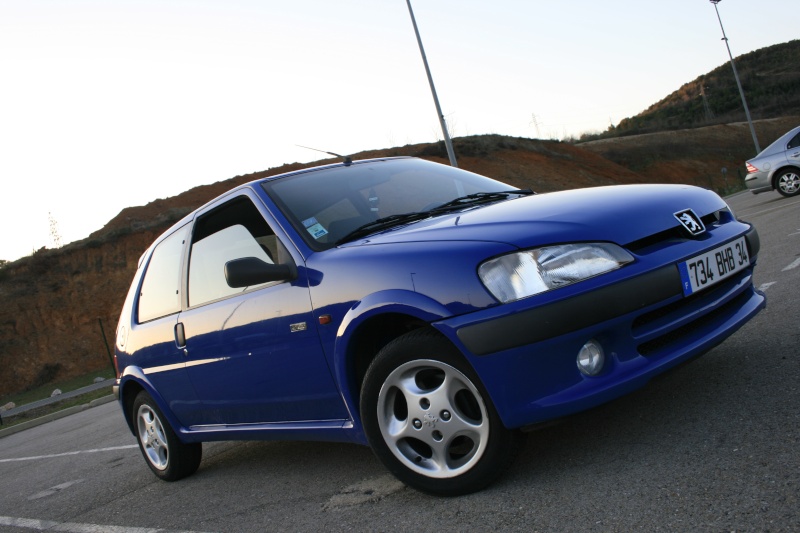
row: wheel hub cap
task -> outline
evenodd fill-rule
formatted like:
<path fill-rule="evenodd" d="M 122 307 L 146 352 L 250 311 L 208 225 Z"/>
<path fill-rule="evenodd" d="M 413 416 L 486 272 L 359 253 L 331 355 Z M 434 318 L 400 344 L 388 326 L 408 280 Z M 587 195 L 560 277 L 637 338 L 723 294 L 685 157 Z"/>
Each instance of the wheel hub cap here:
<path fill-rule="evenodd" d="M 779 185 L 781 189 L 785 192 L 790 194 L 796 192 L 800 186 L 800 177 L 796 174 L 792 173 L 788 173 L 781 177 Z"/>
<path fill-rule="evenodd" d="M 378 405 L 379 426 L 384 440 L 396 458 L 413 471 L 433 478 L 446 478 L 458 476 L 473 467 L 484 453 L 489 433 L 489 423 L 486 405 L 474 384 L 461 372 L 452 366 L 433 360 L 417 360 L 402 365 L 389 374 L 379 394 Z"/>
<path fill-rule="evenodd" d="M 145 456 L 152 465 L 159 470 L 163 470 L 167 468 L 168 464 L 168 448 L 164 430 L 160 420 L 152 409 L 146 405 L 142 405 L 139 409 L 137 417 L 137 423 L 139 436 Z"/>

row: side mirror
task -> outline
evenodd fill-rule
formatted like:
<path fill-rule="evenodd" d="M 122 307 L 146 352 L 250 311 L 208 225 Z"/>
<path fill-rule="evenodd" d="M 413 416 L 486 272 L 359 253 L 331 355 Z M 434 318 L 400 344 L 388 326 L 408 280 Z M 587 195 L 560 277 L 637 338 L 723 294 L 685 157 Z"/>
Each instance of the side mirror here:
<path fill-rule="evenodd" d="M 261 284 L 274 281 L 287 281 L 296 278 L 296 269 L 289 265 L 283 264 L 270 264 L 254 257 L 247 257 L 228 261 L 224 267 L 224 272 L 227 283 L 231 288 L 242 288 Z"/>

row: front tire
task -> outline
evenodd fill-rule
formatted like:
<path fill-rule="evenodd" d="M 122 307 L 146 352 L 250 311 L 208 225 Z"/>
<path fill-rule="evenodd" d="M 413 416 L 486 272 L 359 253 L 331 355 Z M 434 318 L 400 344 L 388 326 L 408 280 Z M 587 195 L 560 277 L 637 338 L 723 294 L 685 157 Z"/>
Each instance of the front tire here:
<path fill-rule="evenodd" d="M 156 476 L 166 481 L 175 481 L 193 474 L 198 468 L 202 458 L 202 443 L 185 443 L 181 442 L 166 420 L 152 397 L 145 391 L 140 391 L 134 402 L 132 411 L 135 429 L 140 450 L 147 464 Z"/>
<path fill-rule="evenodd" d="M 776 188 L 780 194 L 786 197 L 791 197 L 800 193 L 800 172 L 795 169 L 786 169 L 776 176 L 775 181 Z"/>
<path fill-rule="evenodd" d="M 436 495 L 453 496 L 478 491 L 494 481 L 512 462 L 522 442 L 521 433 L 505 429 L 492 403 L 473 370 L 449 341 L 435 332 L 418 330 L 397 338 L 380 351 L 366 373 L 361 392 L 361 412 L 364 429 L 374 453 L 397 478 L 413 488 Z"/>

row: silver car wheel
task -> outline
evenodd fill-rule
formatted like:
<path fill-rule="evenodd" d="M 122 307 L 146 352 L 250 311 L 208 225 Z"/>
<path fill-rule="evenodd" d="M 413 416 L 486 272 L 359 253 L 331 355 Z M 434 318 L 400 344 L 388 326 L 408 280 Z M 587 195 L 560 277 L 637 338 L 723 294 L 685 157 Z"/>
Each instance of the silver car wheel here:
<path fill-rule="evenodd" d="M 790 171 L 785 171 L 778 179 L 778 189 L 786 195 L 795 195 L 800 189 L 800 177 L 797 173 Z"/>
<path fill-rule="evenodd" d="M 382 436 L 388 447 L 397 459 L 410 470 L 431 478 L 451 478 L 470 470 L 480 459 L 485 452 L 490 432 L 489 418 L 484 400 L 474 384 L 459 370 L 442 362 L 422 359 L 408 362 L 398 367 L 388 375 L 380 390 L 377 405 L 378 422 Z"/>
<path fill-rule="evenodd" d="M 168 467 L 169 457 L 169 450 L 167 440 L 163 426 L 158 416 L 155 412 L 149 405 L 144 404 L 139 407 L 137 414 L 137 419 L 138 435 L 147 459 L 153 467 L 159 470 L 164 470 Z"/>

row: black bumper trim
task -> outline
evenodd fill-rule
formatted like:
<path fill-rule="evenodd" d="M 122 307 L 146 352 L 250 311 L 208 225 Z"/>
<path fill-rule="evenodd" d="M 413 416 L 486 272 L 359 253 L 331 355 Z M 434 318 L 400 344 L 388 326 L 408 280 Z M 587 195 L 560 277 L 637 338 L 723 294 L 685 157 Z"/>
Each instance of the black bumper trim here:
<path fill-rule="evenodd" d="M 745 238 L 748 246 L 749 252 L 751 258 L 757 256 L 760 250 L 760 238 L 758 233 L 755 227 L 751 225 L 751 229 L 745 234 Z"/>
<path fill-rule="evenodd" d="M 584 294 L 511 315 L 458 329 L 457 335 L 471 353 L 478 355 L 484 355 L 520 346 L 531 344 L 562 335 L 635 311 L 682 294 L 680 275 L 676 265 L 669 265 L 652 272 Z"/>

